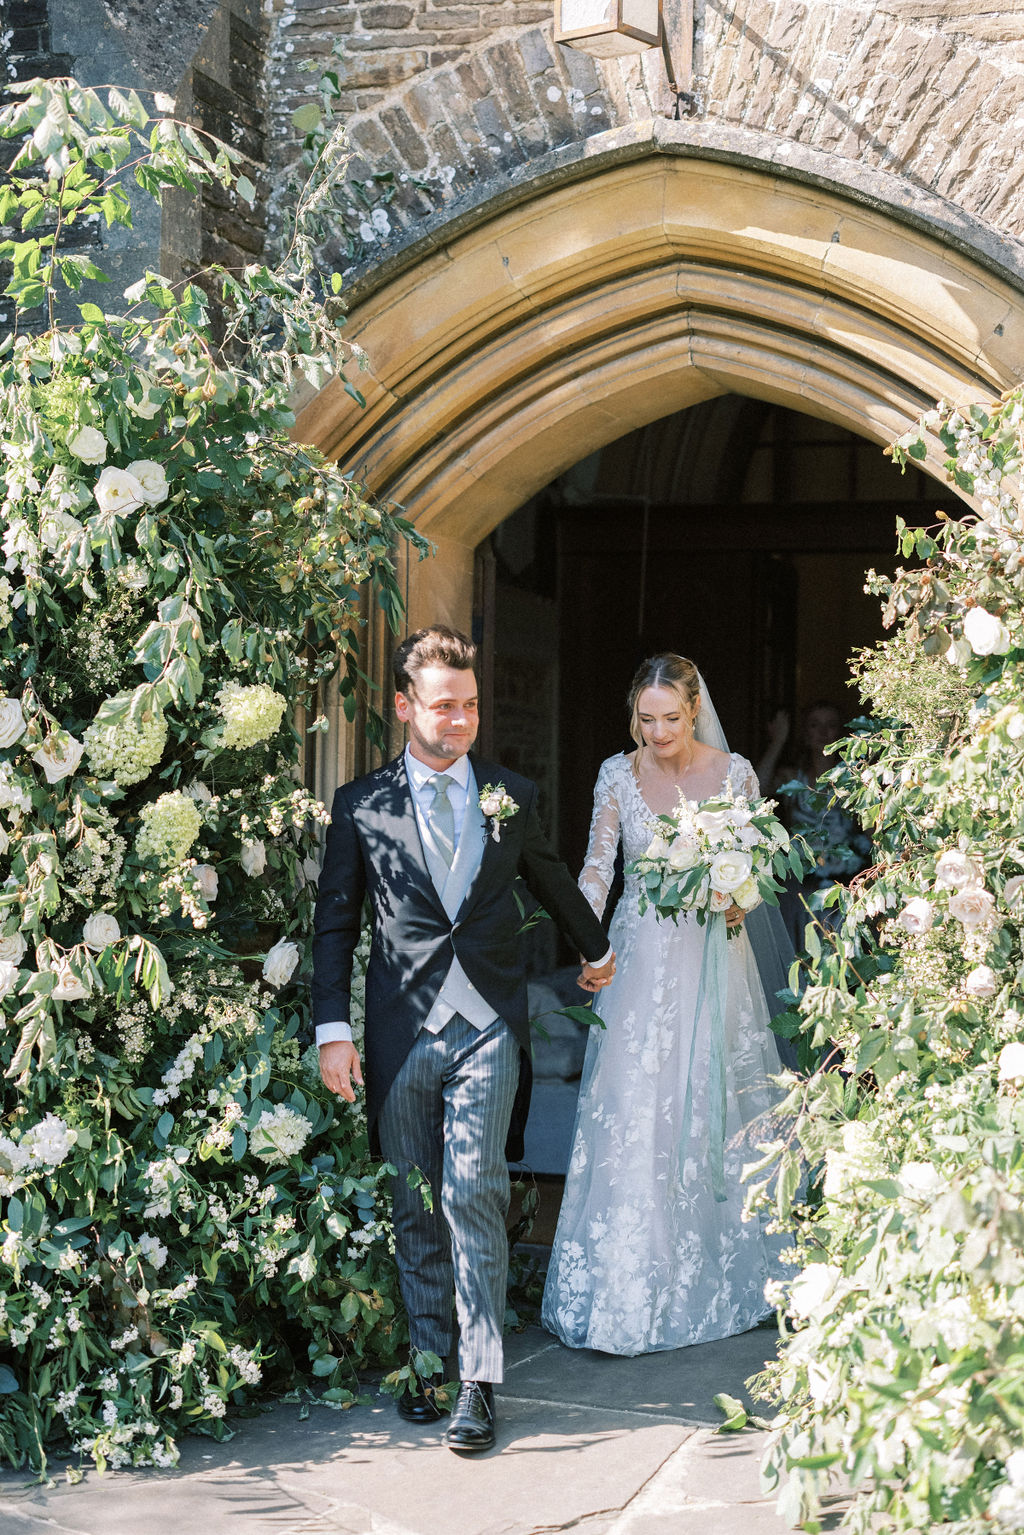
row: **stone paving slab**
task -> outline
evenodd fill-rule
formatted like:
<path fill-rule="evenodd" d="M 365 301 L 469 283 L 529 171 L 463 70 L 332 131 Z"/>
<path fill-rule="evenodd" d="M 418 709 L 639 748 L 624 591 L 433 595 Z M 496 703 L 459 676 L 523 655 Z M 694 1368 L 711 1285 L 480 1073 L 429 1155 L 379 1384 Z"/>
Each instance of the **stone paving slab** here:
<path fill-rule="evenodd" d="M 742 1381 L 771 1351 L 772 1333 L 762 1330 L 717 1344 L 629 1361 L 563 1347 L 537 1328 L 508 1339 L 508 1372 L 500 1397 L 498 1448 L 482 1457 L 458 1457 L 442 1447 L 440 1429 L 416 1429 L 400 1422 L 390 1401 L 376 1397 L 344 1413 L 314 1406 L 304 1420 L 297 1404 L 279 1403 L 262 1416 L 237 1422 L 235 1439 L 222 1446 L 198 1437 L 184 1442 L 180 1467 L 173 1471 L 89 1473 L 80 1485 L 68 1486 L 54 1466 L 56 1486 L 42 1489 L 11 1473 L 0 1476 L 0 1535 L 254 1535 L 483 1535 L 654 1535 L 783 1535 L 784 1527 L 758 1489 L 759 1433 L 719 1437 L 696 1424 L 718 1419 L 709 1399 L 719 1389 L 742 1395 Z"/>

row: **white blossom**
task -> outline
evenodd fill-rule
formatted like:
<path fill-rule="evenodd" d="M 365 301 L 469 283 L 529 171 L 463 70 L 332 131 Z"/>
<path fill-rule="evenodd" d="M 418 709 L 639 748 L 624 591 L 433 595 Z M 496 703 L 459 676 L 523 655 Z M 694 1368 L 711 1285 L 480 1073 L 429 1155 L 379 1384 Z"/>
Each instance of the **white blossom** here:
<path fill-rule="evenodd" d="M 219 876 L 217 870 L 210 864 L 198 864 L 192 869 L 192 874 L 198 886 L 202 895 L 207 902 L 212 902 L 216 900 L 219 886 Z"/>
<path fill-rule="evenodd" d="M 8 697 L 0 700 L 0 749 L 6 749 L 15 744 L 25 732 L 26 722 L 20 700 Z"/>
<path fill-rule="evenodd" d="M 1000 1081 L 1013 1082 L 1024 1082 L 1024 1042 L 1013 1041 L 1002 1047 L 998 1059 L 998 1076 Z"/>
<path fill-rule="evenodd" d="M 101 512 L 121 514 L 134 510 L 144 504 L 146 500 L 142 485 L 134 475 L 124 470 L 113 467 L 108 467 L 103 470 L 96 483 L 93 494 Z"/>
<path fill-rule="evenodd" d="M 308 1139 L 312 1128 L 308 1119 L 286 1104 L 280 1104 L 273 1110 L 264 1110 L 250 1134 L 249 1143 L 251 1152 L 269 1165 L 283 1165 L 290 1157 L 298 1154 Z"/>
<path fill-rule="evenodd" d="M 83 927 L 83 943 L 94 952 L 99 952 L 118 941 L 122 934 L 116 917 L 110 913 L 99 911 L 91 914 L 86 920 Z"/>
<path fill-rule="evenodd" d="M 145 501 L 150 505 L 156 506 L 163 502 L 169 494 L 169 487 L 164 466 L 156 461 L 144 459 L 130 463 L 126 472 L 135 478 L 139 484 Z"/>
<path fill-rule="evenodd" d="M 992 917 L 995 904 L 993 895 L 982 887 L 970 885 L 959 890 L 949 899 L 949 911 L 967 930 L 972 931 L 984 926 Z"/>
<path fill-rule="evenodd" d="M 263 840 L 243 841 L 240 856 L 240 862 L 243 870 L 249 877 L 257 877 L 263 874 L 267 861 L 267 851 Z"/>
<path fill-rule="evenodd" d="M 968 994 L 980 998 L 986 998 L 995 995 L 999 988 L 999 982 L 994 972 L 988 965 L 980 964 L 973 969 L 966 977 L 964 985 Z"/>
<path fill-rule="evenodd" d="M 963 623 L 963 633 L 975 654 L 982 656 L 1005 653 L 1010 648 L 1010 637 L 1005 624 L 997 617 L 981 607 L 972 607 L 965 616 Z"/>
<path fill-rule="evenodd" d="M 289 981 L 299 961 L 299 947 L 293 942 L 281 940 L 267 952 L 263 967 L 263 977 L 271 986 L 280 987 Z"/>
<path fill-rule="evenodd" d="M 103 433 L 93 426 L 84 426 L 67 439 L 67 446 L 70 452 L 83 463 L 92 466 L 102 464 L 106 458 L 108 443 Z"/>
<path fill-rule="evenodd" d="M 76 771 L 83 753 L 83 744 L 66 731 L 55 731 L 49 735 L 44 743 L 32 755 L 32 760 L 41 768 L 48 783 L 53 784 L 59 782 Z"/>
<path fill-rule="evenodd" d="M 905 931 L 912 935 L 927 933 L 933 925 L 934 916 L 931 903 L 923 897 L 915 897 L 908 901 L 898 919 Z"/>

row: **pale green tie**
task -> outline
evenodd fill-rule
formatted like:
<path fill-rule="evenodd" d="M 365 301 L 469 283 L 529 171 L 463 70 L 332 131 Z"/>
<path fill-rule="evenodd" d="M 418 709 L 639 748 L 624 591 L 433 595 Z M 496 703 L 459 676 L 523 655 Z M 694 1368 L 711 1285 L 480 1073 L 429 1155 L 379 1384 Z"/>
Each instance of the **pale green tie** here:
<path fill-rule="evenodd" d="M 435 792 L 435 797 L 429 811 L 429 820 L 436 845 L 449 869 L 453 863 L 455 851 L 455 833 L 453 808 L 448 797 L 448 789 L 456 781 L 447 774 L 438 774 L 427 780 Z"/>

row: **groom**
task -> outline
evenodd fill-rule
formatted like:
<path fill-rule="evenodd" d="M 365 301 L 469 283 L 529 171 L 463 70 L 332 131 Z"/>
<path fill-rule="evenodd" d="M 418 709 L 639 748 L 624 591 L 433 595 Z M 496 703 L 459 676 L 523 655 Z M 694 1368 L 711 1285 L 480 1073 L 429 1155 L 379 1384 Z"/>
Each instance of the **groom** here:
<path fill-rule="evenodd" d="M 453 1451 L 478 1452 L 494 1445 L 494 1384 L 503 1378 L 502 1336 L 508 1255 L 505 1221 L 510 1195 L 506 1156 L 520 1157 L 530 1086 L 527 989 L 518 958 L 522 916 L 514 886 L 520 877 L 585 959 L 578 984 L 591 991 L 609 982 L 615 961 L 598 919 L 541 832 L 533 782 L 469 755 L 479 727 L 474 645 L 458 632 L 437 625 L 411 635 L 394 654 L 395 712 L 408 728 L 408 744 L 402 757 L 336 791 L 315 913 L 313 1009 L 322 1078 L 328 1088 L 351 1103 L 363 1075 L 348 1023 L 352 958 L 359 936 L 364 895 L 369 898 L 374 933 L 366 979 L 365 1030 L 367 1109 L 372 1147 L 399 1170 L 393 1184 L 396 1253 L 414 1360 L 422 1350 L 444 1358 L 451 1348 L 453 1287 L 459 1326 L 460 1390 L 444 1440 Z M 434 1379 L 422 1378 L 417 1392 L 399 1399 L 398 1411 L 408 1422 L 434 1422 L 443 1414 Z M 487 820 L 480 803 L 487 785 L 508 796 L 500 816 Z M 414 1167 L 426 1174 L 432 1193 L 432 1209 L 407 1179 Z"/>

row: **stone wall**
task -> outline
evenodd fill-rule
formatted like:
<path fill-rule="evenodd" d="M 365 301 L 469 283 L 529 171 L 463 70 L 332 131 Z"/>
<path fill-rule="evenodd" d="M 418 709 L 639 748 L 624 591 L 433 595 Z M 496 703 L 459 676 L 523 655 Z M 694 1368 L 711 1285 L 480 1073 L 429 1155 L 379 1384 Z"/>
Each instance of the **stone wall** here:
<path fill-rule="evenodd" d="M 311 91 L 313 76 L 298 73 L 297 61 L 313 58 L 337 69 L 352 150 L 348 194 L 340 199 L 338 236 L 324 248 L 325 264 L 340 266 L 354 280 L 483 198 L 512 191 L 541 169 L 545 157 L 651 118 L 685 115 L 756 133 L 785 153 L 786 144 L 901 177 L 909 187 L 932 191 L 1015 241 L 1024 235 L 1019 144 L 1024 138 L 1024 44 L 1019 7 L 995 0 L 754 0 L 694 0 L 693 73 L 680 100 L 672 95 L 658 51 L 628 61 L 598 61 L 552 42 L 551 7 L 497 3 L 436 4 L 429 0 L 274 0 L 270 107 L 277 178 L 293 150 L 290 115 Z M 682 7 L 668 2 L 666 16 L 672 56 L 682 62 L 688 46 Z M 330 55 L 337 41 L 344 44 L 340 60 Z"/>

